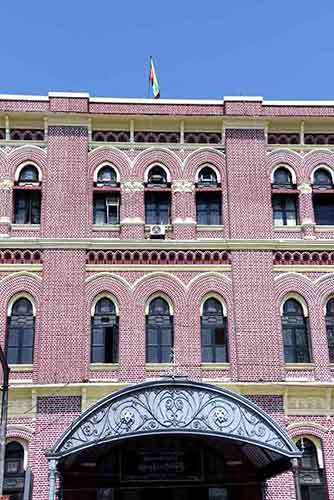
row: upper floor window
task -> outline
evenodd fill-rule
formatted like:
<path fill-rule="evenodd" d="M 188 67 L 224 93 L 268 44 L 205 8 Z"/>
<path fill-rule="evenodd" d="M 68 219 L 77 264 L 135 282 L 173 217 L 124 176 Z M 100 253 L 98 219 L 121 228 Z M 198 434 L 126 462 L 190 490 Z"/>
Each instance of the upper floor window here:
<path fill-rule="evenodd" d="M 164 168 L 158 165 L 155 165 L 149 170 L 147 178 L 147 185 L 150 186 L 160 186 L 164 187 L 167 186 L 168 181 L 167 177 L 167 173 Z"/>
<path fill-rule="evenodd" d="M 34 337 L 35 333 L 35 322 L 32 303 L 26 297 L 21 297 L 15 301 L 12 307 L 10 316 L 8 318 L 8 323 L 6 345 L 7 360 L 9 364 L 31 364 L 33 361 Z"/>
<path fill-rule="evenodd" d="M 334 225 L 334 198 L 333 193 L 328 191 L 333 189 L 333 182 L 331 172 L 324 168 L 319 168 L 314 172 L 313 181 L 313 205 L 315 221 L 317 225 Z"/>
<path fill-rule="evenodd" d="M 275 226 L 295 226 L 298 222 L 298 192 L 286 192 L 287 189 L 292 190 L 295 188 L 290 170 L 284 167 L 279 167 L 274 171 L 272 186 L 272 196 L 273 218 Z"/>
<path fill-rule="evenodd" d="M 117 184 L 117 176 L 116 172 L 114 168 L 108 165 L 106 165 L 99 169 L 97 176 L 97 185 L 110 186 L 116 186 Z"/>
<path fill-rule="evenodd" d="M 284 357 L 286 363 L 309 363 L 311 359 L 309 341 L 309 337 L 307 320 L 304 315 L 303 307 L 296 299 L 287 299 L 283 306 L 282 324 L 284 348 Z"/>
<path fill-rule="evenodd" d="M 216 172 L 211 167 L 207 166 L 202 168 L 199 172 L 198 177 L 198 186 L 208 186 L 217 187 L 218 183 L 217 176 Z"/>
<path fill-rule="evenodd" d="M 323 469 L 319 463 L 317 449 L 314 443 L 308 438 L 303 437 L 297 441 L 296 445 L 303 453 L 300 461 L 299 478 L 302 500 L 327 500 L 327 495 L 325 489 L 325 485 Z"/>
<path fill-rule="evenodd" d="M 329 357 L 330 363 L 334 363 L 334 299 L 330 299 L 327 303 L 326 306 L 326 318 L 325 316 L 326 323 L 327 339 L 328 343 Z"/>
<path fill-rule="evenodd" d="M 215 298 L 209 298 L 204 302 L 201 320 L 202 357 L 202 362 L 228 362 L 227 347 L 227 321 L 224 315 L 222 304 Z"/>
<path fill-rule="evenodd" d="M 173 353 L 173 321 L 169 305 L 167 301 L 161 297 L 157 297 L 150 302 L 147 316 L 146 317 L 146 361 L 152 363 L 167 363 L 172 361 Z"/>
<path fill-rule="evenodd" d="M 21 500 L 24 489 L 24 480 L 25 476 L 24 463 L 24 448 L 19 442 L 13 441 L 6 444 L 5 455 L 4 485 L 4 495 L 10 495 L 10 498 L 14 500 Z"/>
<path fill-rule="evenodd" d="M 14 188 L 14 204 L 14 223 L 19 224 L 40 224 L 41 212 L 41 192 L 39 172 L 36 166 L 29 164 L 23 167 L 20 171 Z"/>
<path fill-rule="evenodd" d="M 91 363 L 116 363 L 118 360 L 118 319 L 114 302 L 107 297 L 103 297 L 96 303 L 92 320 Z"/>

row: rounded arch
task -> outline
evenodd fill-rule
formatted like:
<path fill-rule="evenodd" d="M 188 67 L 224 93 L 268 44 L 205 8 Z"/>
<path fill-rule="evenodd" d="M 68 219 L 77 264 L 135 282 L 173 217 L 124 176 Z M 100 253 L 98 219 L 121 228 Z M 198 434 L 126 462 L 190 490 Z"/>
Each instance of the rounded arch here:
<path fill-rule="evenodd" d="M 215 299 L 221 304 L 223 312 L 224 317 L 227 317 L 227 308 L 226 303 L 221 295 L 215 292 L 207 292 L 202 298 L 200 310 L 200 314 L 202 317 L 203 313 L 203 310 L 205 302 L 210 299 Z"/>
<path fill-rule="evenodd" d="M 163 164 L 159 162 L 155 162 L 147 166 L 144 172 L 144 182 L 147 183 L 149 174 L 152 168 L 156 167 L 160 167 L 166 174 L 167 183 L 171 183 L 171 175 L 169 169 Z"/>
<path fill-rule="evenodd" d="M 271 183 L 274 183 L 274 178 L 275 172 L 279 169 L 285 169 L 291 174 L 292 184 L 297 184 L 297 177 L 294 168 L 287 164 L 282 164 L 279 164 L 274 167 L 273 168 L 271 174 Z"/>
<path fill-rule="evenodd" d="M 315 151 L 313 150 L 305 154 L 303 162 L 303 172 L 306 180 L 310 181 L 312 172 L 315 168 L 319 168 L 320 166 L 325 165 L 330 168 L 334 170 L 334 156 L 332 152 L 328 150 L 319 150 Z"/>
<path fill-rule="evenodd" d="M 91 316 L 94 316 L 97 303 L 102 299 L 105 298 L 109 299 L 114 304 L 117 317 L 119 314 L 119 307 L 118 302 L 115 296 L 111 293 L 107 291 L 103 292 L 101 292 L 97 295 L 96 295 L 91 304 Z"/>
<path fill-rule="evenodd" d="M 173 311 L 174 315 L 184 307 L 185 307 L 185 292 L 184 285 L 180 279 L 166 272 L 159 272 L 146 275 L 138 279 L 133 288 L 133 294 L 132 299 L 137 306 L 142 309 L 145 308 L 148 299 L 155 293 L 168 295 L 174 306 Z"/>
<path fill-rule="evenodd" d="M 150 296 L 146 302 L 145 307 L 145 315 L 147 316 L 149 313 L 149 308 L 152 301 L 158 298 L 162 299 L 168 304 L 169 308 L 170 315 L 173 316 L 174 314 L 174 306 L 173 302 L 168 295 L 162 292 L 157 291 Z"/>
<path fill-rule="evenodd" d="M 274 150 L 268 153 L 266 161 L 267 165 L 267 169 L 268 175 L 272 180 L 272 173 L 275 168 L 281 166 L 292 168 L 296 176 L 296 183 L 300 182 L 303 176 L 303 161 L 302 156 L 298 153 L 294 151 L 288 149 L 280 150 Z"/>
<path fill-rule="evenodd" d="M 196 179 L 196 174 L 199 169 L 206 164 L 211 167 L 215 167 L 216 170 L 219 174 L 219 182 L 223 183 L 226 176 L 226 160 L 225 155 L 221 152 L 209 147 L 202 147 L 189 154 L 185 161 L 184 166 L 184 171 L 183 175 L 185 179 L 193 180 Z"/>
<path fill-rule="evenodd" d="M 219 169 L 214 165 L 210 163 L 206 162 L 206 163 L 199 165 L 195 173 L 195 182 L 198 183 L 199 181 L 199 175 L 201 171 L 205 168 L 208 168 L 212 170 L 215 174 L 217 179 L 217 183 L 220 184 L 221 182 L 221 174 Z"/>
<path fill-rule="evenodd" d="M 38 164 L 36 162 L 32 161 L 26 161 L 22 163 L 16 168 L 16 169 L 14 177 L 15 182 L 18 182 L 19 180 L 20 174 L 22 170 L 26 167 L 30 165 L 36 168 L 38 173 L 38 182 L 42 182 L 42 170 Z"/>
<path fill-rule="evenodd" d="M 176 433 L 184 435 L 210 436 L 256 445 L 259 451 L 270 450 L 274 452 L 272 459 L 278 454 L 279 459 L 300 457 L 301 453 L 283 429 L 272 419 L 248 399 L 225 389 L 203 383 L 173 379 L 147 382 L 115 392 L 99 401 L 76 419 L 59 439 L 50 453 L 48 458 L 55 460 L 102 443 L 113 442 L 126 438 Z M 166 412 L 166 406 L 175 408 L 179 411 Z"/>
<path fill-rule="evenodd" d="M 181 161 L 175 153 L 170 150 L 164 148 L 154 147 L 153 148 L 149 148 L 139 154 L 134 161 L 132 171 L 133 177 L 141 180 L 144 179 L 144 174 L 146 170 L 148 165 L 152 166 L 154 163 L 164 165 L 169 171 L 172 179 L 177 179 L 182 178 L 182 170 Z"/>
<path fill-rule="evenodd" d="M 299 303 L 301 306 L 303 311 L 303 315 L 307 318 L 309 314 L 308 312 L 308 308 L 307 304 L 305 300 L 302 296 L 295 292 L 289 292 L 289 293 L 285 295 L 281 302 L 280 307 L 280 315 L 283 316 L 283 311 L 285 303 L 289 300 L 292 299 Z"/>
<path fill-rule="evenodd" d="M 13 307 L 14 305 L 19 299 L 24 298 L 28 300 L 31 303 L 32 307 L 33 316 L 35 317 L 36 315 L 36 306 L 35 301 L 33 297 L 30 293 L 24 292 L 19 292 L 14 295 L 9 299 L 7 307 L 7 316 L 11 316 Z"/>
<path fill-rule="evenodd" d="M 324 469 L 324 461 L 323 450 L 322 441 L 320 438 L 308 433 L 303 433 L 300 435 L 294 435 L 293 438 L 294 443 L 297 445 L 297 442 L 302 439 L 308 439 L 314 446 L 316 450 L 318 463 L 320 469 Z"/>
<path fill-rule="evenodd" d="M 47 164 L 47 152 L 39 147 L 31 145 L 27 146 L 25 145 L 15 149 L 8 155 L 7 161 L 13 178 L 17 169 L 20 165 L 30 163 L 37 167 L 40 171 L 40 180 L 42 180 L 42 175 L 46 172 Z"/>
<path fill-rule="evenodd" d="M 13 436 L 7 435 L 6 442 L 6 446 L 11 443 L 17 443 L 21 445 L 23 449 L 23 464 L 24 470 L 27 470 L 29 457 L 29 445 L 28 441 L 20 437 Z"/>
<path fill-rule="evenodd" d="M 97 181 L 98 174 L 101 169 L 105 167 L 109 167 L 113 169 L 115 171 L 116 175 L 116 182 L 119 183 L 120 183 L 120 176 L 119 169 L 114 165 L 110 162 L 106 161 L 102 162 L 102 163 L 95 167 L 93 175 L 93 182 L 96 183 Z"/>
<path fill-rule="evenodd" d="M 318 164 L 312 169 L 311 173 L 310 180 L 313 185 L 314 181 L 314 175 L 317 170 L 325 170 L 330 174 L 332 181 L 333 185 L 334 183 L 334 173 L 333 168 L 329 166 L 326 164 Z"/>
<path fill-rule="evenodd" d="M 111 165 L 118 170 L 120 176 L 123 180 L 129 178 L 131 174 L 130 160 L 129 159 L 124 152 L 118 149 L 113 146 L 107 146 L 103 145 L 88 153 L 88 163 L 90 179 L 94 177 L 94 173 L 97 167 L 103 163 L 107 163 Z"/>

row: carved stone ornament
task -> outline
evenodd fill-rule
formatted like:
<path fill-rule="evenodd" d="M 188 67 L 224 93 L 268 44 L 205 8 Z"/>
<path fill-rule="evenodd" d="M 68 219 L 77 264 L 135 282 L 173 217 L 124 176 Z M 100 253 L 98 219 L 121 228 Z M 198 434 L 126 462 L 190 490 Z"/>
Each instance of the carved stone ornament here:
<path fill-rule="evenodd" d="M 312 193 L 312 188 L 310 184 L 306 182 L 302 183 L 303 184 L 298 185 L 298 189 L 300 192 L 300 194 L 307 194 Z"/>
<path fill-rule="evenodd" d="M 181 180 L 175 180 L 172 185 L 172 188 L 173 192 L 186 193 L 192 193 L 194 189 L 194 186 L 192 182 L 191 181 Z"/>
<path fill-rule="evenodd" d="M 138 181 L 125 181 L 121 186 L 121 190 L 124 192 L 140 192 L 144 190 L 144 187 L 142 182 Z"/>
<path fill-rule="evenodd" d="M 10 178 L 4 178 L 0 179 L 0 190 L 8 191 L 12 189 L 13 183 L 12 179 Z"/>
<path fill-rule="evenodd" d="M 98 402 L 79 417 L 70 427 L 60 439 L 48 456 L 59 458 L 84 448 L 89 448 L 103 442 L 114 441 L 126 437 L 138 437 L 142 435 L 160 435 L 170 433 L 214 436 L 218 438 L 228 438 L 253 444 L 288 457 L 298 457 L 300 453 L 288 436 L 274 421 L 252 403 L 238 394 L 209 385 L 170 378 L 159 381 L 145 383 L 116 392 Z"/>

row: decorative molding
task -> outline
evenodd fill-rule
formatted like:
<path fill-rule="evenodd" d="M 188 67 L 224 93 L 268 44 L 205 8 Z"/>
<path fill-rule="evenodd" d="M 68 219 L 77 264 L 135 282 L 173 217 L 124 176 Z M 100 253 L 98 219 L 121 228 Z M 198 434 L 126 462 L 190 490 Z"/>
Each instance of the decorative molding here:
<path fill-rule="evenodd" d="M 172 191 L 176 193 L 193 193 L 194 189 L 194 184 L 190 181 L 180 179 L 178 180 L 174 180 L 172 186 Z"/>
<path fill-rule="evenodd" d="M 298 457 L 300 453 L 284 431 L 262 411 L 248 400 L 232 392 L 203 384 L 178 380 L 171 378 L 163 381 L 145 383 L 125 389 L 103 399 L 79 417 L 61 437 L 49 454 L 49 458 L 58 458 L 94 446 L 100 443 L 112 441 L 131 436 L 154 435 L 173 432 L 181 434 L 214 436 L 246 442 L 262 448 L 271 450 L 286 457 Z"/>
<path fill-rule="evenodd" d="M 308 194 L 312 193 L 312 188 L 311 184 L 307 182 L 303 182 L 297 186 L 297 188 L 300 192 L 300 194 Z"/>
<path fill-rule="evenodd" d="M 334 252 L 318 251 L 296 251 L 292 252 L 288 251 L 273 251 L 273 263 L 275 267 L 274 270 L 277 271 L 278 267 L 280 270 L 287 271 L 308 272 L 317 271 L 332 272 L 334 265 Z"/>
<path fill-rule="evenodd" d="M 7 177 L 0 179 L 0 190 L 6 191 L 10 191 L 12 189 L 13 185 L 14 184 L 12 179 L 10 178 L 5 178 Z"/>
<path fill-rule="evenodd" d="M 144 186 L 142 182 L 138 181 L 126 181 L 122 183 L 121 184 L 121 191 L 126 192 L 140 192 L 144 191 Z"/>

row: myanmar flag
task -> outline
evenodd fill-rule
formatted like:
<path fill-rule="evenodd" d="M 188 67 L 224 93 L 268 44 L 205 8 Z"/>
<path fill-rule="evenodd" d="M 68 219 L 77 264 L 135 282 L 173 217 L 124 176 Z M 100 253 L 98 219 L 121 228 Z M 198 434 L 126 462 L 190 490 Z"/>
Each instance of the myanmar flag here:
<path fill-rule="evenodd" d="M 149 80 L 150 84 L 152 85 L 152 89 L 154 98 L 160 98 L 160 88 L 159 83 L 157 78 L 153 61 L 153 59 L 154 58 L 150 57 Z"/>

